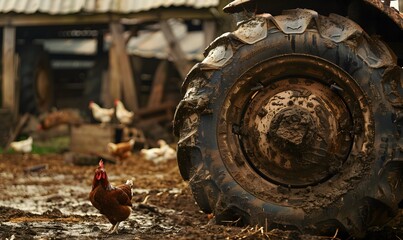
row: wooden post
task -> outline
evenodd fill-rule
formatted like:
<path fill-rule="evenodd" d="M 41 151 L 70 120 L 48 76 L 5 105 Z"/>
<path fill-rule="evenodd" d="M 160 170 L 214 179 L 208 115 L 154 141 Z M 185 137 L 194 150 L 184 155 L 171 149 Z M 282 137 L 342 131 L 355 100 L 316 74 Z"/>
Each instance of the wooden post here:
<path fill-rule="evenodd" d="M 112 84 L 116 84 L 120 83 L 123 94 L 123 99 L 126 106 L 129 110 L 136 111 L 138 108 L 138 95 L 135 87 L 133 74 L 131 66 L 129 57 L 126 50 L 126 44 L 123 34 L 123 26 L 118 22 L 111 22 L 110 25 L 110 30 L 112 38 L 112 48 L 115 54 L 113 54 L 110 56 L 116 58 L 109 61 L 117 61 L 109 66 L 116 68 L 110 70 L 115 72 L 117 76 L 113 76 L 111 79 Z"/>
<path fill-rule="evenodd" d="M 122 99 L 121 90 L 121 83 L 120 76 L 121 78 L 119 71 L 120 71 L 118 59 L 116 51 L 116 48 L 114 44 L 111 44 L 111 45 L 109 49 L 109 84 L 110 94 L 112 102 L 113 104 L 114 99 Z"/>
<path fill-rule="evenodd" d="M 167 60 L 162 60 L 159 64 L 156 70 L 156 72 L 153 81 L 151 91 L 148 102 L 148 107 L 152 108 L 157 106 L 162 103 L 161 102 L 163 95 L 164 87 L 167 77 L 167 73 L 168 67 L 167 69 L 168 64 Z"/>
<path fill-rule="evenodd" d="M 184 79 L 191 68 L 192 67 L 191 63 L 187 60 L 185 54 L 181 48 L 179 42 L 173 32 L 171 28 L 171 27 L 166 20 L 161 20 L 160 22 L 160 26 L 163 33 L 168 43 L 169 49 L 170 49 L 170 53 L 174 61 L 174 63 L 182 79 Z"/>
<path fill-rule="evenodd" d="M 18 112 L 18 104 L 17 106 L 18 100 L 17 87 L 16 68 L 15 45 L 16 31 L 15 27 L 11 26 L 5 26 L 3 29 L 3 65 L 2 88 L 3 86 L 2 93 L 2 107 L 10 110 L 13 114 L 14 119 L 16 119 Z"/>

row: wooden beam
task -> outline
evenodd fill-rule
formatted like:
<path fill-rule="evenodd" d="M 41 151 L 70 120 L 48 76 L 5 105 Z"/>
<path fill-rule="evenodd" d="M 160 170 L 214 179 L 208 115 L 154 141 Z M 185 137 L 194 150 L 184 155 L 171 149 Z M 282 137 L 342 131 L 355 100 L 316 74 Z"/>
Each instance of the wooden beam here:
<path fill-rule="evenodd" d="M 19 96 L 17 93 L 16 63 L 15 50 L 15 46 L 16 42 L 15 41 L 16 31 L 15 27 L 9 26 L 3 27 L 3 58 L 2 63 L 3 61 L 2 90 L 2 102 L 3 108 L 9 109 L 13 114 L 14 119 L 16 119 L 18 112 L 18 107 L 17 102 Z"/>
<path fill-rule="evenodd" d="M 126 50 L 126 42 L 124 38 L 124 33 L 122 24 L 118 22 L 110 22 L 110 28 L 112 40 L 112 44 L 115 51 L 116 55 L 114 55 L 118 62 L 117 68 L 119 69 L 117 73 L 119 74 L 120 83 L 122 87 L 123 97 L 124 102 L 128 109 L 132 111 L 136 111 L 139 107 L 138 102 L 138 95 L 135 87 L 133 73 L 129 57 Z"/>
<path fill-rule="evenodd" d="M 10 146 L 10 143 L 14 141 L 18 136 L 20 133 L 22 129 L 28 121 L 30 117 L 31 116 L 27 113 L 25 113 L 19 120 L 17 125 L 16 127 L 12 133 L 5 147 L 6 150 L 8 150 Z"/>
<path fill-rule="evenodd" d="M 118 21 L 124 18 L 130 19 L 131 18 L 135 18 L 141 21 L 153 21 L 157 22 L 161 19 L 179 18 L 186 19 L 210 19 L 214 17 L 208 9 L 202 9 L 184 8 L 182 9 L 158 9 L 136 13 L 124 14 L 110 14 L 106 13 L 102 14 L 92 14 L 82 15 L 78 14 L 60 15 L 34 14 L 2 14 L 0 21 L 0 26 L 5 26 L 9 25 L 18 26 L 38 26 L 67 25 L 77 25 L 100 24 L 107 24 L 112 21 Z"/>
<path fill-rule="evenodd" d="M 182 79 L 184 79 L 191 68 L 192 67 L 191 63 L 187 60 L 185 54 L 181 48 L 179 41 L 174 34 L 171 27 L 166 20 L 161 20 L 160 23 L 161 30 L 163 33 L 168 43 L 170 54 L 172 57 L 175 65 Z"/>
<path fill-rule="evenodd" d="M 148 107 L 152 108 L 157 106 L 161 103 L 163 95 L 165 82 L 166 82 L 167 76 L 168 64 L 167 60 L 162 60 L 159 64 L 156 70 L 152 84 L 151 92 L 149 98 L 148 103 Z"/>
<path fill-rule="evenodd" d="M 109 83 L 108 83 L 110 91 L 111 101 L 111 102 L 106 103 L 112 105 L 114 99 L 122 99 L 121 92 L 121 87 L 119 69 L 119 64 L 115 44 L 112 44 L 109 49 Z M 110 107 L 112 106 L 107 106 Z"/>

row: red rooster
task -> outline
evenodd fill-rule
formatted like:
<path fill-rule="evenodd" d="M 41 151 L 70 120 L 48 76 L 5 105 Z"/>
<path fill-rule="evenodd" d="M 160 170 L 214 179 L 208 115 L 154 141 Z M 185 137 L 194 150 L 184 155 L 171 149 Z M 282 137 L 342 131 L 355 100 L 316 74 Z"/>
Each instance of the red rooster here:
<path fill-rule="evenodd" d="M 118 227 L 120 223 L 128 218 L 131 212 L 132 202 L 131 204 L 132 195 L 131 188 L 132 184 L 132 180 L 128 180 L 125 184 L 114 187 L 109 183 L 107 175 L 104 166 L 102 159 L 99 162 L 99 167 L 95 171 L 94 177 L 93 179 L 92 190 L 89 195 L 89 198 L 93 206 L 100 211 L 100 213 L 106 216 L 106 217 L 113 226 L 107 231 L 110 233 L 118 233 Z"/>

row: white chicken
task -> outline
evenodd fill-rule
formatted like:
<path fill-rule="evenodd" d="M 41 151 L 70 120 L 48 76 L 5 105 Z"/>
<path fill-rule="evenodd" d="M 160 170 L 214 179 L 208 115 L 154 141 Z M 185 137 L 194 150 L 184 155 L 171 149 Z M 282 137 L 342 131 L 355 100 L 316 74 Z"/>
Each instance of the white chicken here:
<path fill-rule="evenodd" d="M 156 142 L 158 143 L 160 147 L 159 148 L 143 149 L 142 148 L 140 152 L 143 157 L 147 160 L 154 162 L 155 164 L 164 163 L 168 161 L 176 158 L 176 151 L 167 144 L 164 140 L 161 139 Z"/>
<path fill-rule="evenodd" d="M 95 120 L 99 121 L 103 124 L 108 123 L 110 122 L 113 116 L 115 110 L 113 109 L 115 108 L 103 108 L 99 106 L 99 105 L 92 101 L 90 101 L 89 106 L 89 107 L 92 111 L 93 116 Z"/>
<path fill-rule="evenodd" d="M 165 140 L 164 140 L 161 139 L 156 142 L 159 144 L 161 151 L 162 149 L 163 154 L 163 158 L 167 159 L 166 160 L 166 161 L 176 159 L 176 150 L 171 147 L 167 144 Z"/>
<path fill-rule="evenodd" d="M 161 163 L 163 160 L 162 155 L 163 157 L 163 153 L 161 149 L 159 148 L 152 148 L 148 149 L 142 149 L 141 148 L 140 153 L 146 160 L 154 162 L 156 164 Z"/>
<path fill-rule="evenodd" d="M 33 150 L 32 149 L 33 140 L 31 136 L 30 137 L 24 140 L 11 142 L 10 145 L 10 146 L 14 151 L 24 153 L 29 153 Z"/>
<path fill-rule="evenodd" d="M 132 123 L 134 115 L 134 112 L 130 111 L 127 110 L 121 101 L 116 99 L 115 101 L 116 111 L 116 116 L 120 123 L 125 124 L 123 125 L 128 125 Z"/>

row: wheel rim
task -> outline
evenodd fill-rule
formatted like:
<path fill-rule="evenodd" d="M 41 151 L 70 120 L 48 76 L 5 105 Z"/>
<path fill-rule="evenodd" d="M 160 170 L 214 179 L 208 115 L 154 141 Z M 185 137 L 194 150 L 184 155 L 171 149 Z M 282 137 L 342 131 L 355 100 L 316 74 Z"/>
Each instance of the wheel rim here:
<path fill-rule="evenodd" d="M 299 77 L 287 77 L 277 81 L 272 87 L 258 92 L 245 107 L 242 128 L 249 132 L 240 141 L 245 150 L 246 158 L 256 171 L 264 178 L 275 183 L 287 186 L 303 186 L 317 184 L 324 181 L 334 175 L 347 158 L 352 142 L 352 138 L 345 134 L 348 130 L 346 125 L 351 125 L 352 121 L 348 110 L 342 99 L 326 85 L 313 80 Z M 343 120 L 345 124 L 339 124 Z"/>
<path fill-rule="evenodd" d="M 336 65 L 318 57 L 300 54 L 287 54 L 270 59 L 253 67 L 235 81 L 226 94 L 226 98 L 219 110 L 217 136 L 218 148 L 222 159 L 230 174 L 243 188 L 267 201 L 279 202 L 282 198 L 277 187 L 284 186 L 306 195 L 306 186 L 312 186 L 311 191 L 329 195 L 326 201 L 331 202 L 349 189 L 338 189 L 343 185 L 336 182 L 351 178 L 360 179 L 367 163 L 359 157 L 368 153 L 368 143 L 373 142 L 373 134 L 368 129 L 372 128 L 373 122 L 366 98 L 361 89 L 351 77 Z M 304 201 L 299 200 L 292 205 L 302 205 Z M 329 194 L 337 188 L 337 194 Z M 293 141 L 286 141 L 290 135 Z M 293 126 L 299 131 L 292 131 Z M 283 196 L 290 198 L 289 193 Z M 276 106 L 275 101 L 281 102 Z M 303 154 L 297 153 L 304 150 Z"/>

